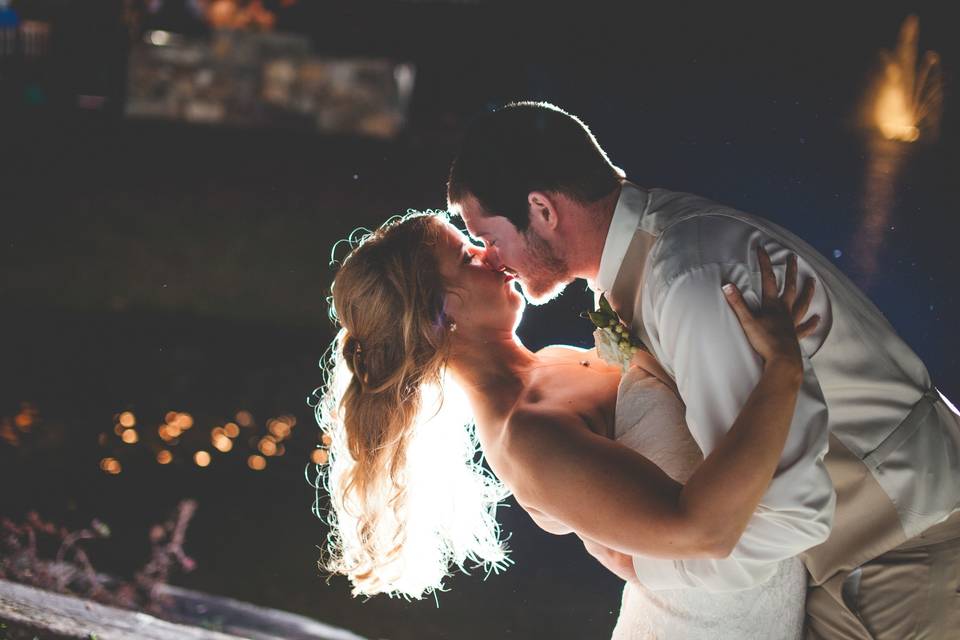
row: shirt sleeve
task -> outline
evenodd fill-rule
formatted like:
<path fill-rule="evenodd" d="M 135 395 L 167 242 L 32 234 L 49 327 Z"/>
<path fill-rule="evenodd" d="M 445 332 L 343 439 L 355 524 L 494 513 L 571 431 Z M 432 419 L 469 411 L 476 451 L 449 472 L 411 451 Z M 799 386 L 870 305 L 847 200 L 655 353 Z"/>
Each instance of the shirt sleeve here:
<path fill-rule="evenodd" d="M 730 557 L 718 559 L 669 560 L 639 556 L 633 559 L 638 580 L 653 590 L 694 587 L 717 591 L 746 589 L 761 584 L 775 573 L 778 563 L 824 541 L 830 533 L 835 505 L 835 493 L 823 459 L 828 447 L 828 411 L 823 395 L 807 354 L 813 337 L 802 341 L 804 375 L 788 437 L 773 480 Z M 687 426 L 706 457 L 730 429 L 762 373 L 762 358 L 753 350 L 720 288 L 724 282 L 736 282 L 751 309 L 759 306 L 759 273 L 752 273 L 746 264 L 707 264 L 689 269 L 651 294 L 650 313 L 643 320 L 660 359 L 674 375 L 685 406 Z M 829 326 L 829 303 L 821 291 L 809 313 L 821 313 L 821 328 Z M 780 264 L 779 283 L 783 278 Z"/>

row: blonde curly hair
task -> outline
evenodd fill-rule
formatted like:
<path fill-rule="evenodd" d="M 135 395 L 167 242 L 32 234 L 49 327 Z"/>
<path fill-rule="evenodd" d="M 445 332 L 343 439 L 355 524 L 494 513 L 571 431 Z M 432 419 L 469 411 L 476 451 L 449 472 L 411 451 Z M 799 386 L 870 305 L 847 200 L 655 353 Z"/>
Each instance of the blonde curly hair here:
<path fill-rule="evenodd" d="M 453 564 L 465 572 L 467 560 L 497 572 L 510 564 L 495 515 L 497 506 L 510 493 L 483 465 L 468 402 L 446 373 L 451 335 L 443 312 L 447 288 L 441 276 L 435 251 L 441 241 L 446 215 L 436 212 L 413 212 L 391 219 L 361 239 L 350 238 L 351 250 L 338 271 L 332 290 L 331 316 L 341 327 L 324 359 L 325 385 L 315 392 L 317 420 L 329 443 L 329 463 L 316 469 L 314 512 L 331 527 L 319 566 L 332 574 L 344 574 L 352 581 L 354 595 L 386 594 L 418 599 L 441 587 Z M 330 496 L 330 510 L 325 516 L 321 513 L 322 489 Z"/>

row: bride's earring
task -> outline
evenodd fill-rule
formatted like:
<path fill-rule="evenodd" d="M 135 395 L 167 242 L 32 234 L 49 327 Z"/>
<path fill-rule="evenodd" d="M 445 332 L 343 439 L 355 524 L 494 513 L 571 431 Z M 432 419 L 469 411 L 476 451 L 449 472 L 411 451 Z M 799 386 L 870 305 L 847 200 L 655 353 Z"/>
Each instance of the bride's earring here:
<path fill-rule="evenodd" d="M 457 324 L 454 320 L 450 320 L 447 324 L 447 328 L 450 333 L 455 332 L 457 329 Z"/>

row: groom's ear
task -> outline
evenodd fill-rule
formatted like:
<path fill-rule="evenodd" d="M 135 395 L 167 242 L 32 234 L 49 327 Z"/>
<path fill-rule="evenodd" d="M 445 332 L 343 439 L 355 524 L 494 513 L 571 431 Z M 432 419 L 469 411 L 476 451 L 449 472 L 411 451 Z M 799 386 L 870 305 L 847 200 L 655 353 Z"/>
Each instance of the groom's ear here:
<path fill-rule="evenodd" d="M 530 224 L 536 229 L 550 230 L 555 231 L 559 223 L 559 218 L 556 198 L 551 194 L 541 191 L 531 191 L 528 195 L 528 202 L 530 218 Z"/>

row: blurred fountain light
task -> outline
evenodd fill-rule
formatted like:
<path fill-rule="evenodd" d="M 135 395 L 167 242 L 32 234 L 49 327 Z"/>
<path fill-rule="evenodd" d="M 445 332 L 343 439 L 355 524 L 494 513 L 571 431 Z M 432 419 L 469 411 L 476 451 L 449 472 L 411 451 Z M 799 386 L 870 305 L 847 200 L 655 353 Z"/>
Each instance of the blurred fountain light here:
<path fill-rule="evenodd" d="M 194 461 L 198 467 L 206 467 L 211 463 L 211 457 L 208 451 L 203 450 L 199 450 L 194 455 Z"/>
<path fill-rule="evenodd" d="M 249 428 L 253 426 L 254 421 L 253 417 L 251 413 L 245 410 L 239 410 L 235 415 L 235 420 L 238 425 L 244 428 Z"/>
<path fill-rule="evenodd" d="M 229 422 L 224 425 L 224 431 L 229 438 L 235 438 L 239 436 L 240 430 L 238 424 L 231 422 Z"/>
<path fill-rule="evenodd" d="M 311 454 L 311 461 L 315 464 L 322 465 L 327 463 L 329 459 L 329 453 L 324 449 L 316 448 Z"/>
<path fill-rule="evenodd" d="M 879 264 L 879 259 L 893 212 L 898 182 L 912 145 L 907 144 L 923 139 L 932 142 L 938 135 L 943 103 L 943 87 L 939 56 L 929 50 L 918 65 L 919 43 L 919 18 L 911 14 L 902 23 L 894 51 L 880 51 L 880 66 L 866 96 L 866 124 L 881 133 L 869 138 L 862 209 L 864 216 L 856 233 L 851 251 L 852 262 L 857 271 L 858 284 L 865 290 L 870 289 Z"/>
<path fill-rule="evenodd" d="M 253 455 L 249 456 L 247 461 L 249 468 L 258 471 L 265 469 L 267 463 L 265 458 L 259 455 Z"/>
<path fill-rule="evenodd" d="M 168 464 L 172 461 L 173 457 L 172 453 L 168 450 L 162 448 L 156 455 L 156 459 L 159 464 L 164 465 Z"/>
<path fill-rule="evenodd" d="M 119 417 L 119 424 L 126 428 L 134 427 L 136 423 L 135 415 L 131 411 L 126 411 L 121 413 Z"/>
<path fill-rule="evenodd" d="M 880 51 L 880 67 L 868 98 L 868 104 L 872 104 L 870 116 L 872 123 L 886 139 L 910 142 L 919 140 L 922 126 L 930 137 L 936 135 L 942 110 L 943 95 L 942 78 L 939 55 L 931 51 L 926 52 L 918 66 L 919 18 L 915 15 L 910 15 L 903 21 L 895 51 Z"/>
<path fill-rule="evenodd" d="M 123 431 L 121 438 L 125 444 L 136 444 L 139 440 L 139 435 L 135 429 L 128 429 Z"/>

